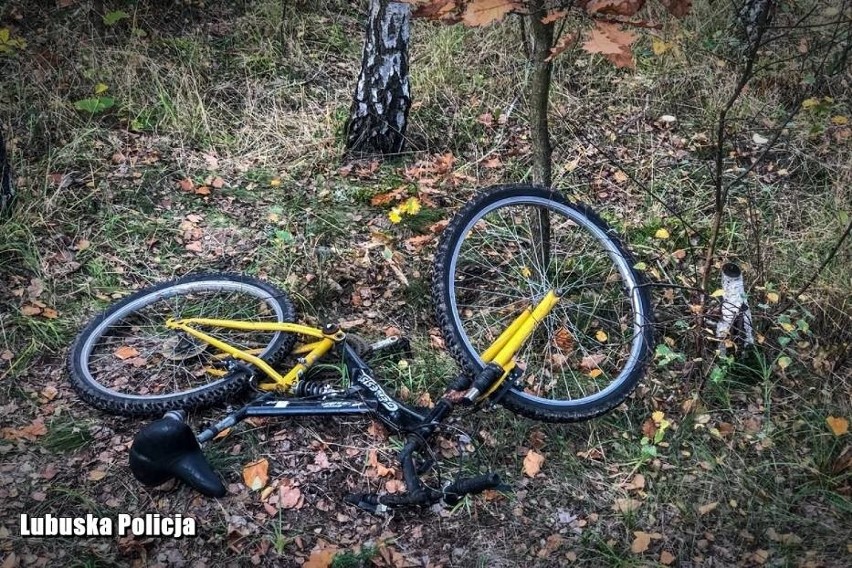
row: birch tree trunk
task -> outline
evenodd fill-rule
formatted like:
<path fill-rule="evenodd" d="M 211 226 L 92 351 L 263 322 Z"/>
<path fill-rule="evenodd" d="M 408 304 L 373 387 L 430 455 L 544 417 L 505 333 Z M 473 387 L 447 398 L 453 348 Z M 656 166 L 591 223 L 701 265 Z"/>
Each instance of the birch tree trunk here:
<path fill-rule="evenodd" d="M 408 47 L 410 31 L 410 6 L 406 3 L 387 0 L 370 0 L 361 69 L 346 127 L 346 150 L 348 154 L 362 155 L 377 154 L 387 155 L 400 152 L 404 145 L 404 138 L 411 101 L 408 68 Z"/>
<path fill-rule="evenodd" d="M 0 217 L 8 215 L 11 211 L 12 204 L 15 196 L 14 188 L 12 182 L 11 168 L 8 162 L 5 143 L 1 132 L 0 134 Z"/>

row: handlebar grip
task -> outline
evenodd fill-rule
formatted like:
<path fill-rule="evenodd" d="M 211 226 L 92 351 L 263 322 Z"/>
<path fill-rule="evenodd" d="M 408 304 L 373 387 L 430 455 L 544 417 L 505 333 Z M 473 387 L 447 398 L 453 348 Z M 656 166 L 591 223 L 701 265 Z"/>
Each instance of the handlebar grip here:
<path fill-rule="evenodd" d="M 444 490 L 445 495 L 444 500 L 451 506 L 455 505 L 466 495 L 480 493 L 489 489 L 495 489 L 499 487 L 501 483 L 498 475 L 494 472 L 490 473 L 468 478 L 462 478 L 448 485 Z"/>

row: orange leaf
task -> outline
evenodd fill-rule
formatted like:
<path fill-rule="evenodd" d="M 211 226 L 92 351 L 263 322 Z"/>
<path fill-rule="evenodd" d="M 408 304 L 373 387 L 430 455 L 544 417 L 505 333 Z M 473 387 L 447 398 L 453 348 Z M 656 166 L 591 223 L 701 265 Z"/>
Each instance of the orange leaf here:
<path fill-rule="evenodd" d="M 55 309 L 51 308 L 44 308 L 41 315 L 46 318 L 51 319 L 55 319 L 58 317 L 58 313 Z"/>
<path fill-rule="evenodd" d="M 119 359 L 124 360 L 138 356 L 139 352 L 134 347 L 126 346 L 119 347 L 114 353 L 115 357 Z"/>
<path fill-rule="evenodd" d="M 600 53 L 618 67 L 627 67 L 631 68 L 635 66 L 630 45 L 637 40 L 637 36 L 631 32 L 622 30 L 615 24 L 598 21 L 582 48 L 589 53 Z"/>
<path fill-rule="evenodd" d="M 211 186 L 217 189 L 221 189 L 224 185 L 225 183 L 222 177 L 215 177 L 211 182 Z"/>
<path fill-rule="evenodd" d="M 651 539 L 651 535 L 648 533 L 640 531 L 634 532 L 635 538 L 631 545 L 631 551 L 636 554 L 640 554 L 646 551 L 650 545 Z"/>
<path fill-rule="evenodd" d="M 534 450 L 530 449 L 523 461 L 523 470 L 524 474 L 531 478 L 536 476 L 540 471 L 545 458 L 545 457 Z"/>
<path fill-rule="evenodd" d="M 246 486 L 255 491 L 262 489 L 267 483 L 269 478 L 268 473 L 268 469 L 269 465 L 267 459 L 263 458 L 245 466 L 243 469 L 243 478 Z"/>
<path fill-rule="evenodd" d="M 333 560 L 337 553 L 337 548 L 324 548 L 312 551 L 309 558 L 302 566 L 302 568 L 329 568 L 332 564 Z"/>
<path fill-rule="evenodd" d="M 194 191 L 196 194 L 204 196 L 210 195 L 211 191 L 209 186 L 204 185 L 196 188 Z"/>
<path fill-rule="evenodd" d="M 21 311 L 22 315 L 28 316 L 32 316 L 40 314 L 43 310 L 39 307 L 34 305 L 29 304 L 22 307 L 20 311 Z"/>
<path fill-rule="evenodd" d="M 849 428 L 849 423 L 847 419 L 839 417 L 830 416 L 826 418 L 826 423 L 834 435 L 839 437 L 847 433 Z"/>
<path fill-rule="evenodd" d="M 466 4 L 462 18 L 463 23 L 468 26 L 473 27 L 485 26 L 503 19 L 506 15 L 520 7 L 521 3 L 515 0 L 473 0 Z"/>
<path fill-rule="evenodd" d="M 667 566 L 672 564 L 675 560 L 675 556 L 671 553 L 665 550 L 663 550 L 660 555 L 659 563 Z"/>
<path fill-rule="evenodd" d="M 182 191 L 188 192 L 192 191 L 195 187 L 193 180 L 190 178 L 184 178 L 178 182 L 179 186 Z"/>
<path fill-rule="evenodd" d="M 550 61 L 568 49 L 574 42 L 578 35 L 571 33 L 564 33 L 559 39 L 555 45 L 550 50 L 550 55 L 544 61 Z"/>

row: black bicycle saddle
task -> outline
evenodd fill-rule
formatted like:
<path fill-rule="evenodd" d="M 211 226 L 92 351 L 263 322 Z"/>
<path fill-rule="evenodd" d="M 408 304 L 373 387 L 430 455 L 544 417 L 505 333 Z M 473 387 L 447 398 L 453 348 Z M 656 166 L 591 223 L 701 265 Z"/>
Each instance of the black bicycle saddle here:
<path fill-rule="evenodd" d="M 129 453 L 129 464 L 134 477 L 144 485 L 153 486 L 159 485 L 175 477 L 206 496 L 221 497 L 227 493 L 225 487 L 206 459 L 197 440 L 190 427 L 175 413 L 169 413 L 163 418 L 155 421 L 145 427 L 136 435 Z"/>

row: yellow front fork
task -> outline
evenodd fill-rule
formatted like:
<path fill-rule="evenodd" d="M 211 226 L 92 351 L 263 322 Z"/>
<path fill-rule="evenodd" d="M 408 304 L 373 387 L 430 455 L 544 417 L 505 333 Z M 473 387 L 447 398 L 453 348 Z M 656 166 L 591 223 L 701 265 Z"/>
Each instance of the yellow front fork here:
<path fill-rule="evenodd" d="M 510 372 L 516 365 L 515 356 L 526 341 L 532 334 L 537 326 L 549 314 L 560 298 L 552 289 L 544 296 L 534 308 L 526 308 L 492 344 L 482 353 L 481 358 L 484 363 L 495 363 L 505 370 L 502 377 L 491 386 L 479 399 L 484 399 L 494 392 L 504 381 Z"/>
<path fill-rule="evenodd" d="M 334 344 L 345 339 L 345 333 L 338 331 L 329 335 L 318 329 L 297 324 L 272 322 L 267 323 L 199 318 L 190 318 L 178 320 L 168 319 L 165 324 L 168 329 L 178 329 L 194 337 L 211 345 L 226 354 L 256 366 L 275 382 L 258 385 L 262 390 L 290 389 L 299 379 L 305 371 L 319 359 L 330 351 Z M 301 347 L 294 352 L 305 355 L 292 369 L 282 376 L 266 362 L 257 356 L 257 350 L 241 350 L 190 326 L 199 325 L 249 331 L 283 331 L 317 338 L 320 340 Z"/>

